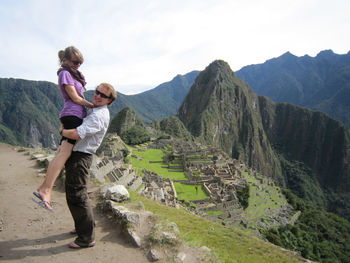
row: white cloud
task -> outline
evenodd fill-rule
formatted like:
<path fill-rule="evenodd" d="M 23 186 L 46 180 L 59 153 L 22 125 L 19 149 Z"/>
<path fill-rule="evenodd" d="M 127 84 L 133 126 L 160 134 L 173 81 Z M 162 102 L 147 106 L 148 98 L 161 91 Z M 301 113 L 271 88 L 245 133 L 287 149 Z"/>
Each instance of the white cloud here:
<path fill-rule="evenodd" d="M 215 59 L 222 59 L 228 62 L 233 70 L 238 70 L 245 65 L 260 63 L 289 51 L 294 54 L 300 56 L 307 54 L 314 56 L 322 50 L 329 49 L 342 54 L 348 52 L 350 39 L 348 32 L 350 21 L 348 17 L 350 2 L 343 0 L 328 1 L 324 0 L 286 0 L 282 1 L 274 0 L 180 0 L 176 1 L 164 0 L 142 0 L 134 1 L 114 0 L 97 2 L 92 0 L 67 0 L 57 1 L 35 0 L 4 0 L 0 8 L 0 34 L 4 37 L 0 38 L 0 77 L 10 77 L 51 81 L 56 83 L 57 51 L 73 44 L 84 53 L 85 61 L 81 68 L 87 79 L 90 88 L 103 81 L 112 83 L 124 94 L 132 93 L 156 86 L 171 79 L 178 74 L 184 74 L 193 70 L 202 70 Z"/>

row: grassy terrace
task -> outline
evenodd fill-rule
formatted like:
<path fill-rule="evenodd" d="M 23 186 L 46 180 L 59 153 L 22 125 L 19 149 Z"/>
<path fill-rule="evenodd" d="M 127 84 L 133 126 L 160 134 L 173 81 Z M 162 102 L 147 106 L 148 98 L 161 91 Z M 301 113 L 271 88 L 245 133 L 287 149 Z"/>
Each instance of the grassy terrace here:
<path fill-rule="evenodd" d="M 183 172 L 170 172 L 167 168 L 163 168 L 161 167 L 166 165 L 162 162 L 163 153 L 161 150 L 157 149 L 149 149 L 145 151 L 138 151 L 138 148 L 133 148 L 132 151 L 133 155 L 134 155 L 141 158 L 141 160 L 138 159 L 134 157 L 132 157 L 132 165 L 134 169 L 137 168 L 141 168 L 141 169 L 145 168 L 147 170 L 152 171 L 165 178 L 169 178 L 175 180 L 187 180 L 187 178 Z M 159 162 L 161 163 L 150 163 L 150 161 L 161 161 Z"/>
<path fill-rule="evenodd" d="M 245 209 L 245 214 L 251 224 L 254 225 L 256 220 L 262 218 L 266 218 L 277 209 L 286 204 L 287 202 L 283 194 L 281 194 L 279 187 L 264 184 L 260 184 L 260 183 L 253 175 L 249 175 L 245 171 L 245 176 L 250 185 L 250 189 L 249 206 Z"/>

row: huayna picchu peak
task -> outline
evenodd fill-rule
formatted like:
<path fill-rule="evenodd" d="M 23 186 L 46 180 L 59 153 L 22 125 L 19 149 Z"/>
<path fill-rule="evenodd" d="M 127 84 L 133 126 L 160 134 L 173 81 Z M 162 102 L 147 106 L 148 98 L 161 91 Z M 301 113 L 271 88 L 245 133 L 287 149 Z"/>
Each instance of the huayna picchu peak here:
<path fill-rule="evenodd" d="M 189 131 L 202 142 L 213 145 L 222 149 L 232 157 L 243 161 L 253 168 L 267 175 L 271 176 L 276 173 L 279 168 L 274 154 L 264 132 L 259 113 L 258 96 L 241 80 L 237 77 L 226 62 L 222 61 L 213 61 L 204 71 L 200 73 L 190 91 L 179 110 L 178 116 L 183 122 Z"/>

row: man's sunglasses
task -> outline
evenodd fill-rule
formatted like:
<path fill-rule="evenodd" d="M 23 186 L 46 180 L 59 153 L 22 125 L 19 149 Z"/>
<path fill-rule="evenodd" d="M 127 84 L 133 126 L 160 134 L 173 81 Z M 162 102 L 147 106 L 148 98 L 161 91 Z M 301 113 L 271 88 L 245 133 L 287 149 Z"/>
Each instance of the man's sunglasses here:
<path fill-rule="evenodd" d="M 101 97 L 106 99 L 109 98 L 110 100 L 111 96 L 108 96 L 101 92 L 96 89 L 95 92 L 96 95 L 100 95 Z"/>
<path fill-rule="evenodd" d="M 77 66 L 78 65 L 82 64 L 82 62 L 80 61 L 71 61 L 73 64 Z"/>

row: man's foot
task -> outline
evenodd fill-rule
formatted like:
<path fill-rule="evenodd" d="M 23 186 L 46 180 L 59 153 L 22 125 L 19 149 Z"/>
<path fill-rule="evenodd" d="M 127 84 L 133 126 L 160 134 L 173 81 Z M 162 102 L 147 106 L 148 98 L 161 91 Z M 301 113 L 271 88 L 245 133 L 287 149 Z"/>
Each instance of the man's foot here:
<path fill-rule="evenodd" d="M 96 243 L 97 242 L 93 241 L 92 242 L 87 245 L 89 246 L 81 246 L 77 244 L 73 241 L 71 242 L 70 242 L 68 246 L 70 247 L 68 248 L 76 249 L 85 248 L 94 247 Z"/>

